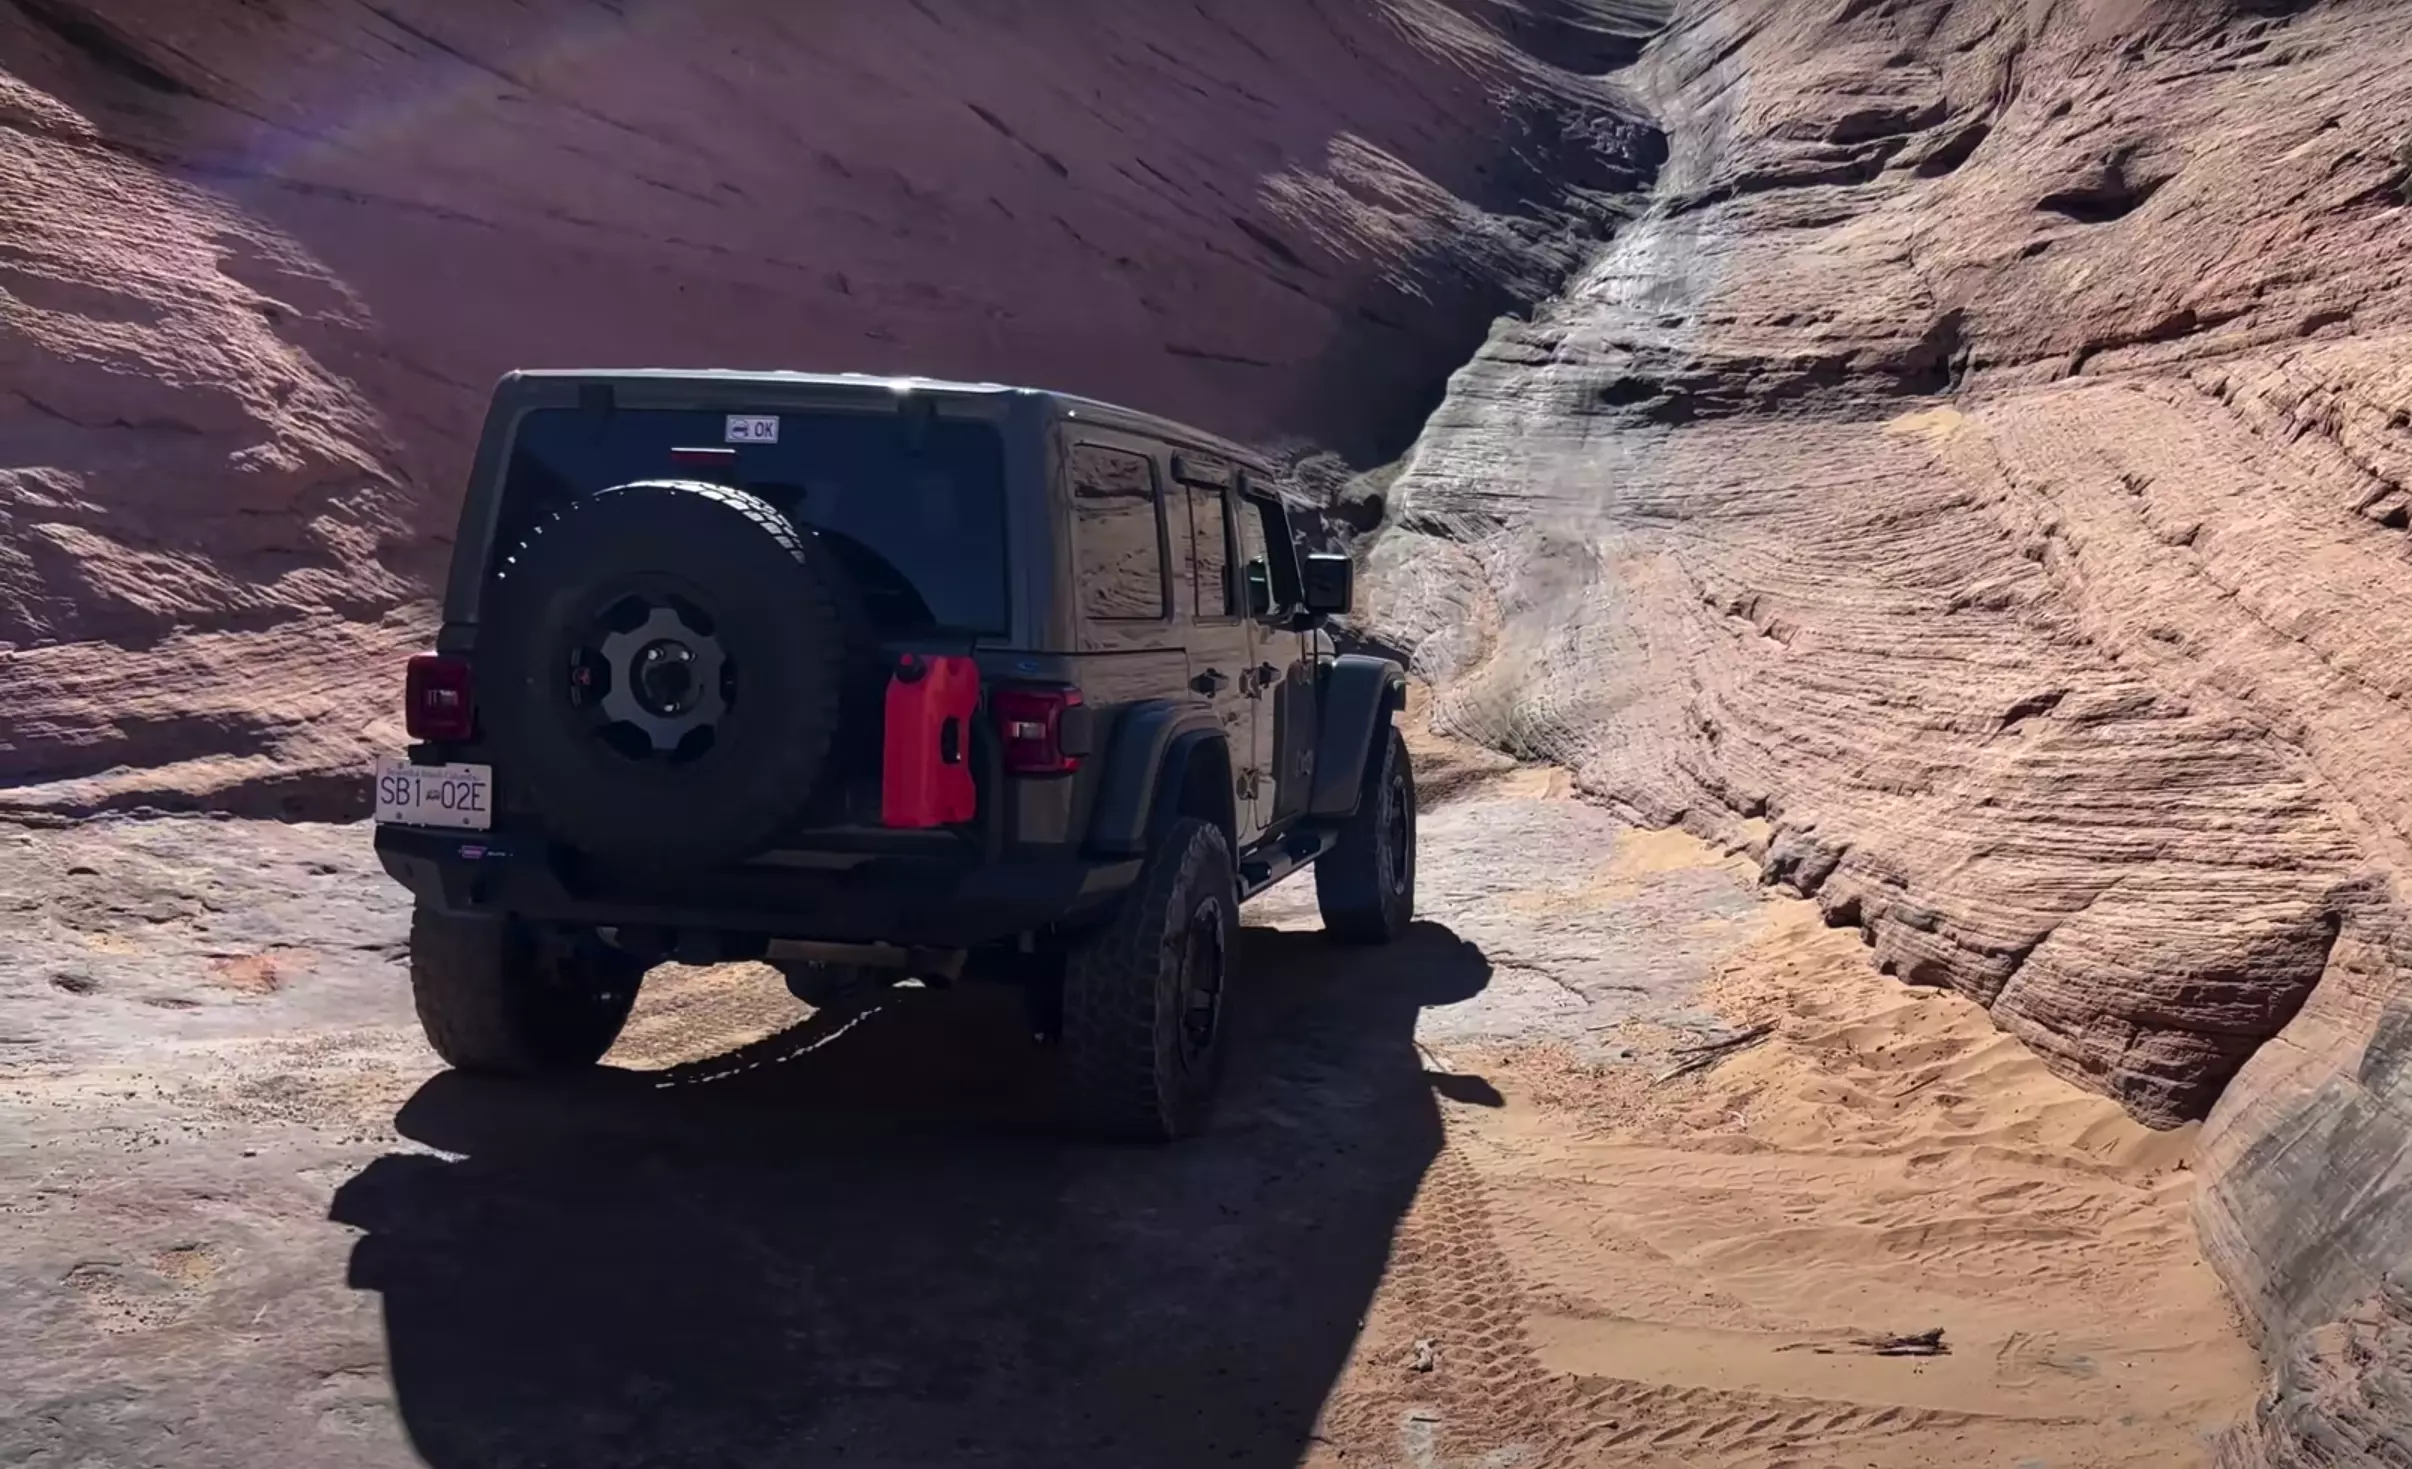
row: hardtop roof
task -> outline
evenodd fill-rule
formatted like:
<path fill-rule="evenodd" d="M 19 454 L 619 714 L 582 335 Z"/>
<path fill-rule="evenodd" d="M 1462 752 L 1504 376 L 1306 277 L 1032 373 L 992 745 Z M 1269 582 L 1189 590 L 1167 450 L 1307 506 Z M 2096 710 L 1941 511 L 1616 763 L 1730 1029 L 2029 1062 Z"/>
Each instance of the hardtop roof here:
<path fill-rule="evenodd" d="M 504 375 L 504 385 L 517 380 L 631 380 L 702 379 L 725 382 L 758 381 L 793 386 L 859 390 L 886 389 L 964 396 L 1007 396 L 1043 400 L 1060 417 L 1146 433 L 1183 446 L 1219 454 L 1272 480 L 1281 472 L 1264 454 L 1231 440 L 1158 415 L 1093 398 L 1053 390 L 989 382 L 967 382 L 908 375 L 809 372 L 781 370 L 643 368 L 639 369 L 520 369 Z M 1266 492 L 1278 493 L 1269 483 Z"/>

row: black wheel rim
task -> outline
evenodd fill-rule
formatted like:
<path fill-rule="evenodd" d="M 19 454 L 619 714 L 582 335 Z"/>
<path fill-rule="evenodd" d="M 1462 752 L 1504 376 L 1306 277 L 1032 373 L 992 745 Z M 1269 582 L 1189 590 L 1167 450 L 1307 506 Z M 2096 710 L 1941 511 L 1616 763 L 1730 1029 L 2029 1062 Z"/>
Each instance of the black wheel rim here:
<path fill-rule="evenodd" d="M 1393 895 L 1407 892 L 1412 873 L 1412 805 L 1407 797 L 1405 778 L 1394 772 L 1385 784 L 1382 838 L 1382 874 Z"/>
<path fill-rule="evenodd" d="M 594 614 L 569 653 L 566 692 L 570 704 L 584 712 L 604 745 L 633 762 L 660 760 L 676 765 L 700 757 L 714 746 L 735 696 L 736 664 L 719 637 L 713 617 L 693 602 L 677 595 L 637 592 L 619 597 Z"/>
<path fill-rule="evenodd" d="M 1201 901 L 1190 916 L 1181 960 L 1180 1023 L 1181 1052 L 1184 1063 L 1193 1070 L 1203 1065 L 1213 1050 L 1219 1030 L 1225 987 L 1224 917 L 1220 900 L 1210 897 Z"/>

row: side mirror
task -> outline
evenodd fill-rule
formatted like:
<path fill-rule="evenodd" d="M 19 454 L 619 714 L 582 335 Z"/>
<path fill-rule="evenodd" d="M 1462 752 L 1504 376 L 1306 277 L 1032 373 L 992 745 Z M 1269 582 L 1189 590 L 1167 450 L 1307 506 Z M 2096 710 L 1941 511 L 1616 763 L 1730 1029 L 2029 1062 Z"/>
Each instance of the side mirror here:
<path fill-rule="evenodd" d="M 1263 558 L 1249 560 L 1244 569 L 1244 583 L 1247 615 L 1257 620 L 1270 616 L 1273 610 L 1273 591 L 1269 565 Z"/>
<path fill-rule="evenodd" d="M 1303 588 L 1305 608 L 1310 614 L 1334 617 L 1346 616 L 1353 608 L 1353 559 L 1345 554 L 1317 552 L 1306 555 L 1303 571 Z"/>

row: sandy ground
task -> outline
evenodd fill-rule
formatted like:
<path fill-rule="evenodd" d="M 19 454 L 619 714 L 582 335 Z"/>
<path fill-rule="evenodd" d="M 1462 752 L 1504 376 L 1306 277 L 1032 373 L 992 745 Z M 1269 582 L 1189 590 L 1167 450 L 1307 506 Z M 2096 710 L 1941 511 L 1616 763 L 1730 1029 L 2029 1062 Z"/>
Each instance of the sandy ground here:
<path fill-rule="evenodd" d="M 2151 1134 L 2056 1080 L 1964 1001 L 1876 976 L 1854 938 L 1757 889 L 1749 867 L 1679 836 L 1624 831 L 1545 772 L 1427 746 L 1422 923 L 1394 951 L 1352 954 L 1320 940 L 1308 884 L 1261 900 L 1241 952 L 1241 1041 L 1212 1134 L 1169 1152 L 1075 1147 L 1051 1132 L 1051 1072 L 1000 995 L 903 993 L 867 1016 L 814 1016 L 757 969 L 660 972 L 607 1070 L 572 1087 L 503 1087 L 438 1073 L 415 1036 L 397 962 L 404 908 L 367 862 L 360 828 L 139 820 L 0 837 L 0 1399 L 0 1462 L 31 1465 L 1056 1464 L 2069 1466 L 2186 1464 L 2249 1401 L 2256 1371 L 2186 1226 L 2188 1132 Z M 1768 1036 L 1710 1069 L 1660 1082 L 1689 1045 L 1765 1024 Z M 1941 1329 L 1942 1355 L 1882 1356 L 1866 1343 Z"/>
<path fill-rule="evenodd" d="M 1618 1028 L 1637 1062 L 1603 1061 L 1561 1044 L 1437 1053 L 1449 1070 L 1481 1072 L 1502 1094 L 1500 1107 L 1450 1109 L 1447 1145 L 1407 1218 L 1398 1255 L 1332 1410 L 1343 1442 L 1376 1438 L 1384 1421 L 1451 1423 L 1458 1455 L 1425 1454 L 1428 1463 L 1490 1463 L 1481 1446 L 1522 1441 L 1536 1463 L 1702 1465 L 2155 1465 L 2203 1462 L 2209 1435 L 2232 1420 L 2258 1383 L 2231 1306 L 2197 1251 L 2188 1214 L 2192 1129 L 2155 1134 L 2061 1082 L 1968 1002 L 1938 990 L 1910 990 L 1872 972 L 1854 936 L 1825 930 L 1808 904 L 1779 902 L 1740 925 L 1749 935 L 1701 997 L 1735 1035 L 1772 1025 L 1768 1039 L 1704 1074 L 1662 1078 L 1700 1038 L 1647 1022 Z M 1680 837 L 1632 836 L 1620 857 L 1690 867 L 1710 857 Z M 1940 1330 L 1940 1355 L 1889 1355 L 1880 1345 Z M 1396 1368 L 1421 1356 L 1434 1364 L 1421 1383 Z"/>

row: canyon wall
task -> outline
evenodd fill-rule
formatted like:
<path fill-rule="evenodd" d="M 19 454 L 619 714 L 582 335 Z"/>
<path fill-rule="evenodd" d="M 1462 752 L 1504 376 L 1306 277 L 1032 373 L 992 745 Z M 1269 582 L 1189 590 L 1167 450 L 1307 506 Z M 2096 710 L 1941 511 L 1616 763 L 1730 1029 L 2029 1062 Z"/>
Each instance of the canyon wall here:
<path fill-rule="evenodd" d="M 1133 7 L 1094 0 L 847 0 L 801 8 L 762 0 L 542 0 L 499 8 L 410 0 L 0 0 L 0 687 L 0 811 L 61 815 L 141 805 L 321 816 L 359 811 L 368 752 L 393 744 L 398 659 L 425 635 L 470 441 L 490 382 L 510 367 L 588 365 L 781 367 L 1000 379 L 1105 395 L 1259 442 L 1308 441 L 1370 460 L 1398 453 L 1496 315 L 1548 293 L 1605 238 L 1661 147 L 1605 71 L 1629 59 L 1660 18 L 1651 4 L 1406 0 Z"/>
<path fill-rule="evenodd" d="M 2412 279 L 2412 6 L 2090 0 L 1743 0 L 1689 5 L 1633 75 L 1673 146 L 1651 207 L 1556 303 L 1498 331 L 1462 372 L 1392 491 L 1392 525 L 1372 544 L 1370 628 L 1438 679 L 1445 726 L 1572 766 L 1583 788 L 1647 823 L 1680 823 L 1753 852 L 1908 981 L 1962 990 L 2069 1076 L 2165 1126 L 2213 1111 L 2204 1142 L 2203 1238 L 2280 1368 L 2258 1421 L 2226 1447 L 2234 1462 L 2404 1462 L 2412 1399 L 2408 1216 L 2412 1035 L 2399 888 L 2412 840 Z"/>
<path fill-rule="evenodd" d="M 1413 445 L 1369 553 L 1367 632 L 1414 653 L 1453 730 L 1567 764 L 1600 800 L 1749 849 L 1909 981 L 1961 989 L 2065 1072 L 2163 1125 L 2204 1115 L 2202 1234 L 2277 1368 L 2261 1413 L 2225 1447 L 2234 1463 L 2402 1462 L 2412 1394 L 2412 1258 L 2407 938 L 2398 884 L 2412 853 L 2412 413 L 2411 4 L 2393 0 L 1687 0 L 1670 20 L 1651 0 L 1217 0 L 1160 9 L 1081 0 L 834 0 L 539 0 L 504 8 L 403 0 L 0 0 L 0 812 L 33 819 L 145 804 L 309 816 L 357 813 L 364 757 L 395 742 L 393 668 L 426 633 L 466 452 L 489 381 L 508 367 L 604 363 L 857 369 L 1044 382 L 1374 464 Z"/>

